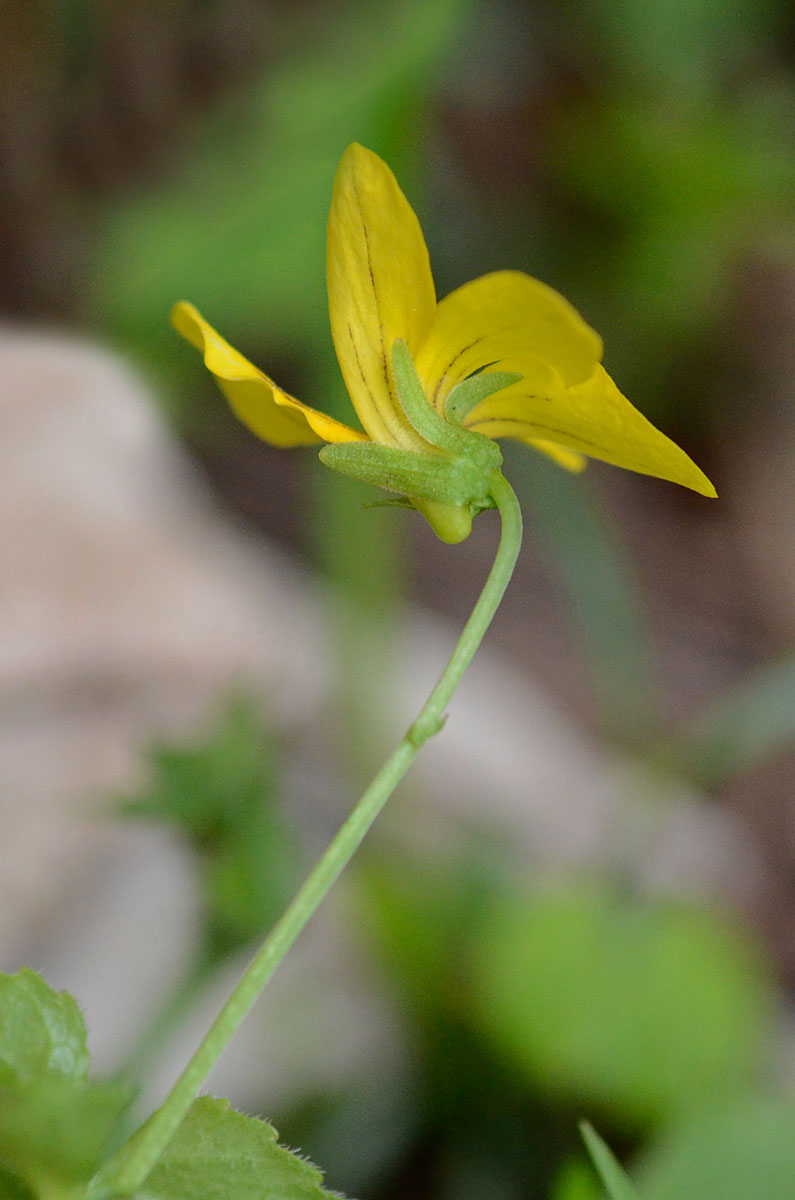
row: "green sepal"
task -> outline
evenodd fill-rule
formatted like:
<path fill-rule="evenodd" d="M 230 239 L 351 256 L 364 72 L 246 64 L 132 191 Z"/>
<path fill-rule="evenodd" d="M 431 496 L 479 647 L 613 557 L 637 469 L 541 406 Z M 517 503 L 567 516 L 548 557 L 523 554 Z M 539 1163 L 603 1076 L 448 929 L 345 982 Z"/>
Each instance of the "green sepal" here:
<path fill-rule="evenodd" d="M 520 374 L 509 372 L 493 372 L 483 371 L 462 381 L 451 390 L 445 402 L 445 413 L 448 422 L 460 426 L 475 406 L 491 395 L 518 382 L 523 378 Z"/>
<path fill-rule="evenodd" d="M 411 509 L 416 506 L 406 497 L 399 497 L 395 496 L 381 500 L 370 501 L 361 505 L 361 508 L 365 510 L 381 508 L 390 508 Z"/>
<path fill-rule="evenodd" d="M 416 498 L 412 501 L 406 497 L 398 497 L 372 502 L 362 505 L 364 509 L 387 507 L 406 509 L 414 509 L 424 516 L 439 538 L 447 544 L 457 544 L 465 540 L 471 532 L 473 518 L 486 509 L 496 507 L 490 495 L 483 500 L 465 505 L 446 504 L 441 502 Z"/>
<path fill-rule="evenodd" d="M 458 544 L 466 540 L 471 532 L 473 517 L 480 509 L 473 505 L 465 505 L 450 504 L 429 500 L 415 499 L 414 506 L 428 522 L 438 537 L 447 544 Z"/>
<path fill-rule="evenodd" d="M 489 493 L 489 475 L 468 460 L 437 454 L 424 455 L 393 447 L 366 442 L 347 442 L 326 445 L 318 455 L 324 464 L 352 478 L 390 490 L 409 497 L 456 505 L 485 502 Z"/>
<path fill-rule="evenodd" d="M 398 398 L 406 418 L 416 432 L 432 445 L 450 454 L 467 460 L 486 473 L 499 468 L 502 463 L 502 454 L 496 443 L 484 435 L 465 430 L 458 425 L 452 425 L 435 410 L 428 400 L 406 343 L 401 339 L 396 339 L 392 352 L 392 371 Z"/>
<path fill-rule="evenodd" d="M 429 403 L 406 343 L 397 338 L 392 349 L 392 370 L 397 396 L 407 421 L 428 444 L 428 454 L 372 443 L 350 442 L 327 445 L 320 452 L 321 461 L 326 465 L 353 478 L 399 493 L 424 515 L 442 541 L 452 544 L 460 543 L 470 535 L 473 516 L 495 505 L 490 493 L 490 477 L 502 464 L 502 451 L 492 439 L 452 424 L 441 416 Z M 520 378 L 506 373 L 494 373 L 489 377 L 494 391 Z M 480 381 L 472 404 L 488 392 Z"/>

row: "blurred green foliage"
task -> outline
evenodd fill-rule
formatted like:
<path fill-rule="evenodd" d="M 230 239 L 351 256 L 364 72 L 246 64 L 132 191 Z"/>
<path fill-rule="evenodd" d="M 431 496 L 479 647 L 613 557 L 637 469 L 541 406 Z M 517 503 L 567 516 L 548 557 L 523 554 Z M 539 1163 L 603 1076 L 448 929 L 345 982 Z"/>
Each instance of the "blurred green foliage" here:
<path fill-rule="evenodd" d="M 710 340 L 728 338 L 732 303 L 742 259 L 765 252 L 788 231 L 790 256 L 795 256 L 792 222 L 795 211 L 795 160 L 789 132 L 795 112 L 795 95 L 783 113 L 768 110 L 759 102 L 737 111 L 711 103 L 706 108 L 661 104 L 659 95 L 641 102 L 636 95 L 618 93 L 569 110 L 550 133 L 554 147 L 556 178 L 582 210 L 580 249 L 590 272 L 577 282 L 591 318 L 607 339 L 608 357 L 624 387 L 643 398 L 643 409 L 651 415 L 673 411 L 681 422 L 703 424 L 705 405 L 712 406 L 712 397 L 700 398 L 682 377 L 681 364 L 710 358 Z"/>
<path fill-rule="evenodd" d="M 601 1191 L 597 1178 L 592 1168 L 586 1163 L 578 1159 L 570 1159 L 564 1163 L 554 1181 L 548 1195 L 547 1200 L 602 1200 Z"/>
<path fill-rule="evenodd" d="M 795 744 L 795 657 L 789 656 L 749 674 L 731 689 L 706 706 L 681 732 L 674 746 L 682 768 L 702 786 L 715 787 L 729 782 L 737 775 L 775 757 Z"/>
<path fill-rule="evenodd" d="M 643 1158 L 636 1173 L 642 1200 L 702 1200 L 718 1196 L 722 1200 L 747 1200 L 750 1196 L 764 1200 L 790 1200 L 794 1190 L 795 1172 L 795 1104 L 791 1096 L 758 1095 L 738 1098 L 726 1105 L 694 1114 L 690 1120 L 663 1134 Z"/>
<path fill-rule="evenodd" d="M 181 838 L 194 856 L 201 906 L 198 939 L 184 973 L 161 1003 L 128 1060 L 125 1070 L 138 1080 L 204 986 L 228 957 L 262 938 L 287 905 L 299 881 L 301 861 L 296 835 L 284 819 L 279 788 L 276 742 L 264 722 L 261 704 L 248 696 L 233 696 L 214 724 L 190 743 L 159 742 L 149 749 L 150 782 L 138 794 L 116 800 L 115 809 L 126 818 L 161 823 Z"/>
<path fill-rule="evenodd" d="M 607 1190 L 610 1200 L 638 1200 L 637 1193 L 612 1153 L 590 1124 L 584 1121 L 580 1126 L 582 1134 L 594 1163 Z"/>
<path fill-rule="evenodd" d="M 392 1117 L 406 1122 L 406 1136 L 432 1160 L 433 1195 L 529 1195 L 596 1196 L 588 1172 L 576 1157 L 575 1118 L 587 1113 L 627 1145 L 654 1138 L 664 1129 L 687 1127 L 694 1113 L 705 1113 L 757 1087 L 776 1026 L 777 992 L 768 967 L 750 934 L 728 918 L 700 907 L 634 895 L 608 882 L 573 880 L 511 887 L 509 865 L 473 844 L 469 851 L 459 846 L 424 863 L 371 851 L 358 870 L 361 916 L 382 967 L 410 1018 L 416 1045 L 408 1081 L 399 1082 L 404 1101 Z M 339 1164 L 320 1121 L 298 1124 L 304 1144 L 314 1151 L 317 1129 L 330 1177 L 359 1183 L 351 1165 Z M 477 1140 L 473 1142 L 467 1114 L 479 1113 Z M 388 1153 L 379 1165 L 388 1178 L 394 1166 Z M 389 1093 L 390 1081 L 379 1080 L 379 1088 Z"/>
<path fill-rule="evenodd" d="M 771 48 L 787 33 L 788 13 L 785 5 L 764 0 L 670 0 L 657 4 L 629 3 L 619 6 L 602 5 L 596 0 L 580 0 L 567 4 L 568 15 L 585 23 L 601 60 L 612 73 L 612 86 L 633 85 L 655 96 L 675 97 L 684 105 L 703 106 L 728 79 L 745 70 L 749 54 Z"/>
<path fill-rule="evenodd" d="M 788 68 L 791 13 L 763 0 L 673 0 L 612 5 L 576 0 L 527 18 L 530 5 L 406 0 L 397 5 L 338 4 L 291 51 L 195 120 L 165 171 L 126 195 L 103 199 L 95 228 L 86 311 L 90 323 L 147 363 L 166 388 L 183 429 L 197 423 L 205 377 L 166 325 L 173 301 L 189 297 L 258 363 L 284 362 L 309 401 L 342 414 L 346 405 L 327 329 L 325 227 L 334 168 L 347 141 L 360 139 L 388 159 L 422 214 L 444 290 L 482 270 L 515 265 L 561 285 L 606 337 L 609 365 L 640 407 L 694 429 L 725 408 L 723 369 L 748 333 L 730 322 L 743 262 L 758 253 L 793 262 L 795 89 Z M 589 881 L 509 890 L 505 867 L 473 851 L 429 868 L 373 854 L 357 876 L 372 946 L 410 1015 L 414 1060 L 370 1086 L 312 1100 L 293 1126 L 338 1181 L 377 1196 L 385 1181 L 445 1200 L 523 1200 L 530 1192 L 560 1200 L 595 1200 L 599 1190 L 573 1135 L 577 1116 L 593 1115 L 624 1154 L 642 1148 L 635 1171 L 643 1200 L 788 1200 L 795 1192 L 795 1117 L 790 1097 L 747 1094 L 764 1076 L 764 1052 L 774 1038 L 775 989 L 750 940 L 726 918 Z M 255 707 L 240 701 L 196 744 L 155 749 L 152 787 L 123 805 L 129 816 L 168 824 L 195 852 L 204 908 L 203 941 L 193 970 L 169 1008 L 176 1015 L 214 963 L 259 935 L 282 907 L 295 878 L 298 849 L 280 811 L 274 749 Z M 604 733 L 648 753 L 660 740 L 659 685 L 645 606 L 619 540 L 591 490 L 525 453 L 514 469 L 539 535 L 559 574 L 584 648 Z M 318 557 L 349 604 L 339 617 L 340 693 L 356 750 L 371 755 L 369 679 L 362 688 L 351 666 L 358 658 L 382 678 L 383 631 L 362 621 L 400 592 L 400 513 L 356 514 L 351 485 L 319 470 L 305 503 Z M 704 786 L 718 786 L 793 742 L 795 675 L 791 659 L 765 669 L 710 706 L 668 744 L 675 768 Z M 0 1143 L 19 1137 L 47 1171 L 54 1145 L 80 1175 L 109 1131 L 87 1111 L 95 1103 L 114 1120 L 128 1095 L 51 1082 L 45 1109 L 4 1077 Z M 101 40 L 88 5 L 60 5 L 71 24 L 69 71 L 79 76 Z M 1 1177 L 0 1193 L 27 1197 L 26 1186 Z M 446 140 L 458 121 L 458 161 Z"/>
<path fill-rule="evenodd" d="M 471 933 L 472 991 L 478 1023 L 497 1049 L 550 1096 L 563 1096 L 593 1112 L 606 1112 L 612 1121 L 631 1128 L 660 1126 L 709 1102 L 743 1091 L 755 1082 L 774 1029 L 773 986 L 756 953 L 728 920 L 683 904 L 646 900 L 623 894 L 612 885 L 591 885 L 580 881 L 496 898 Z"/>
<path fill-rule="evenodd" d="M 562 600 L 583 651 L 594 708 L 605 735 L 618 744 L 643 747 L 659 735 L 661 720 L 661 688 L 652 639 L 651 624 L 634 571 L 618 535 L 587 481 L 563 471 L 539 456 L 528 457 L 524 447 L 509 447 L 506 456 L 511 477 L 516 480 L 528 524 L 561 585 Z"/>
<path fill-rule="evenodd" d="M 231 701 L 215 726 L 191 744 L 160 743 L 149 750 L 151 782 L 146 791 L 119 803 L 124 816 L 164 823 L 178 832 L 194 852 L 200 873 L 204 906 L 204 952 L 216 960 L 263 934 L 284 908 L 297 881 L 298 856 L 295 838 L 284 823 L 278 789 L 275 744 L 264 723 L 260 705 L 241 696 Z"/>
<path fill-rule="evenodd" d="M 423 114 L 435 67 L 470 7 L 469 0 L 408 0 L 386 8 L 348 2 L 320 24 L 323 36 L 309 37 L 304 47 L 200 120 L 184 159 L 170 181 L 109 209 L 94 254 L 95 270 L 90 289 L 99 326 L 167 371 L 169 361 L 185 370 L 166 318 L 176 298 L 189 297 L 240 346 L 301 357 L 313 383 L 325 381 L 333 361 L 325 286 L 325 229 L 335 169 L 346 144 L 357 139 L 385 156 L 406 180 L 422 151 L 425 132 Z M 324 397 L 315 397 L 319 407 L 328 407 Z"/>

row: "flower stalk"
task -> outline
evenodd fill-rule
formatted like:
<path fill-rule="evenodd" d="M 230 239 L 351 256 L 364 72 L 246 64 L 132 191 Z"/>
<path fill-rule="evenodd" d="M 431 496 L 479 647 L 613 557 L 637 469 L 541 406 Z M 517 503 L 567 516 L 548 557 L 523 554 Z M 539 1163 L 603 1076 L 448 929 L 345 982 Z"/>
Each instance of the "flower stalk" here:
<path fill-rule="evenodd" d="M 164 1152 L 219 1057 L 288 952 L 363 841 L 369 829 L 425 743 L 443 727 L 447 705 L 489 627 L 513 573 L 521 543 L 523 518 L 514 491 L 501 472 L 495 469 L 489 480 L 490 498 L 500 513 L 501 531 L 498 549 L 488 578 L 450 658 L 433 691 L 401 742 L 371 783 L 249 965 L 161 1107 L 141 1126 L 94 1178 L 91 1190 L 92 1198 L 110 1195 L 131 1196 L 140 1188 Z"/>

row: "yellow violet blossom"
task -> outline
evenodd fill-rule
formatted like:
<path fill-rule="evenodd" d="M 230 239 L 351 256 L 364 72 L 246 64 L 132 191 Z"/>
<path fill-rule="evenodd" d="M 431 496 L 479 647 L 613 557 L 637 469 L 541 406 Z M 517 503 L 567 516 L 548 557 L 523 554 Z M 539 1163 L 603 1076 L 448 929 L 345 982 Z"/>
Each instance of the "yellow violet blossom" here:
<path fill-rule="evenodd" d="M 346 150 L 337 172 L 328 226 L 327 269 L 331 328 L 342 373 L 362 429 L 350 427 L 292 398 L 224 341 L 191 304 L 177 303 L 171 316 L 176 329 L 197 348 L 238 416 L 260 437 L 280 447 L 325 442 L 319 457 L 332 468 L 393 491 L 420 510 L 443 540 L 459 543 L 469 534 L 473 516 L 488 506 L 498 508 L 501 524 L 499 543 L 489 575 L 444 670 L 423 706 L 253 957 L 230 996 L 160 1107 L 106 1160 L 91 1182 L 90 1196 L 138 1196 L 192 1107 L 210 1071 L 286 954 L 347 865 L 423 745 L 442 729 L 448 704 L 490 624 L 511 579 L 521 546 L 522 516 L 516 495 L 500 470 L 502 455 L 495 439 L 508 436 L 526 442 L 571 470 L 580 470 L 588 456 L 674 481 L 711 496 L 715 490 L 695 464 L 627 402 L 601 366 L 602 346 L 598 336 L 557 292 L 520 272 L 498 271 L 466 284 L 437 304 L 428 255 L 419 223 L 388 167 L 374 154 L 355 143 Z"/>
<path fill-rule="evenodd" d="M 709 497 L 716 494 L 712 484 L 690 458 L 630 404 L 601 365 L 603 342 L 567 301 L 552 288 L 520 272 L 501 270 L 474 280 L 437 302 L 427 249 L 417 217 L 385 162 L 356 142 L 345 151 L 336 174 L 327 233 L 327 274 L 331 329 L 343 377 L 362 428 L 352 428 L 296 400 L 232 348 L 188 302 L 177 303 L 171 316 L 175 328 L 198 349 L 238 417 L 260 438 L 281 447 L 326 442 L 321 457 L 329 466 L 407 496 L 445 541 L 458 542 L 469 536 L 473 514 L 492 505 L 487 479 L 502 461 L 494 439 L 506 437 L 522 440 L 574 472 L 583 468 L 586 456 L 681 484 Z"/>

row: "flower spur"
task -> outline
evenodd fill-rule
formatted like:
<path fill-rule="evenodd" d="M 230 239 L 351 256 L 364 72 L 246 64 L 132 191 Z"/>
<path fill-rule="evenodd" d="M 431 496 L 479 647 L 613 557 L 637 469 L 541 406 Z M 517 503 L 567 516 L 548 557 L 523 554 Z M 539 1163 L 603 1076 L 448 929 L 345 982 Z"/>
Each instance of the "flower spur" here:
<path fill-rule="evenodd" d="M 336 174 L 327 235 L 327 273 L 331 330 L 344 380 L 362 429 L 350 427 L 293 398 L 224 341 L 191 304 L 180 302 L 171 313 L 174 327 L 198 349 L 238 417 L 260 438 L 283 447 L 326 442 L 319 456 L 329 467 L 400 494 L 422 512 L 443 540 L 457 543 L 469 536 L 473 515 L 492 504 L 490 480 L 503 459 L 494 438 L 520 439 L 572 471 L 582 470 L 587 456 L 675 482 L 708 496 L 716 495 L 712 484 L 688 456 L 629 403 L 601 365 L 602 340 L 554 289 L 518 271 L 497 271 L 465 284 L 437 303 L 427 248 L 416 216 L 386 163 L 356 142 L 345 151 Z"/>

